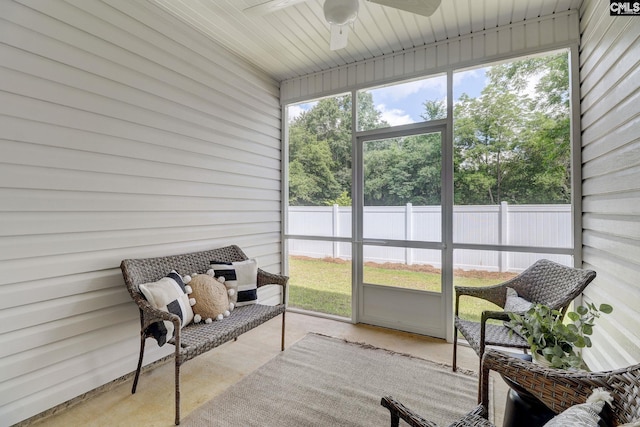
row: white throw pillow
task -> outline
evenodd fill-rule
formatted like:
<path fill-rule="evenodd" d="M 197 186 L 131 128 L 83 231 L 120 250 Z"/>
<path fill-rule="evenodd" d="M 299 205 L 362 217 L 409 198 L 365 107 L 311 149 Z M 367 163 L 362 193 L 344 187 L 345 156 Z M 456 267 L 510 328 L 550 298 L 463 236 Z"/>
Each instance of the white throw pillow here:
<path fill-rule="evenodd" d="M 229 263 L 220 262 L 215 260 L 211 261 L 210 268 L 214 270 L 215 277 L 219 277 L 223 276 L 225 279 L 225 285 L 234 287 L 237 283 L 237 300 L 236 307 L 239 307 L 257 303 L 257 263 L 255 259 L 248 260 Z"/>
<path fill-rule="evenodd" d="M 602 389 L 595 389 L 590 397 L 588 398 L 586 403 L 575 405 L 569 408 L 557 415 L 544 425 L 544 427 L 597 427 L 601 418 L 600 414 L 607 402 L 611 403 L 613 399 L 609 392 Z"/>
<path fill-rule="evenodd" d="M 194 315 L 185 286 L 181 277 L 176 271 L 172 271 L 165 277 L 157 281 L 139 285 L 139 289 L 147 300 L 153 307 L 179 316 L 181 320 L 181 328 L 190 323 L 193 319 Z M 161 347 L 168 339 L 174 338 L 174 327 L 172 322 L 168 321 L 164 321 L 154 325 L 156 329 L 153 334 Z"/>
<path fill-rule="evenodd" d="M 509 312 L 526 312 L 532 307 L 533 303 L 519 296 L 513 288 L 507 287 L 506 290 L 506 300 L 504 308 L 504 311 Z"/>

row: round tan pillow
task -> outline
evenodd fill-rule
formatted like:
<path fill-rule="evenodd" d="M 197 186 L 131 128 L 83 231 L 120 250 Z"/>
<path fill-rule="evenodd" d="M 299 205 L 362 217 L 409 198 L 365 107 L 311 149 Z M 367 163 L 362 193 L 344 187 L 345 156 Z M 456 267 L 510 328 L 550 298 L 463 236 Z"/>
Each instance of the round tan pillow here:
<path fill-rule="evenodd" d="M 195 314 L 199 314 L 203 320 L 210 319 L 216 320 L 229 315 L 229 301 L 226 287 L 216 279 L 205 274 L 199 274 L 193 277 L 189 285 L 192 289 L 192 293 L 188 296 L 194 298 L 196 302 L 192 308 Z"/>

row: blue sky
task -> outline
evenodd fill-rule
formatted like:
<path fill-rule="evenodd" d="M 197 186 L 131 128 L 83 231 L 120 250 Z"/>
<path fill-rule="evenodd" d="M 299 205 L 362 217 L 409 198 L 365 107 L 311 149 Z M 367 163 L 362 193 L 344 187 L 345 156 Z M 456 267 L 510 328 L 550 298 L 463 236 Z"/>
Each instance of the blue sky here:
<path fill-rule="evenodd" d="M 425 79 L 373 89 L 371 91 L 376 109 L 381 112 L 382 118 L 393 126 L 424 121 L 420 116 L 424 112 L 423 101 L 428 100 L 446 100 L 446 76 L 438 76 Z M 478 97 L 486 83 L 485 68 L 454 73 L 454 102 L 463 92 L 472 97 Z M 289 106 L 289 119 L 292 119 L 302 112 L 312 108 L 316 103 L 311 102 Z"/>
<path fill-rule="evenodd" d="M 382 118 L 392 125 L 398 125 L 419 122 L 424 120 L 420 117 L 424 110 L 423 103 L 427 100 L 446 100 L 446 76 L 440 76 L 371 90 L 377 110 L 382 113 Z M 467 71 L 455 73 L 453 85 L 454 95 L 454 103 L 463 92 L 472 97 L 478 97 L 485 84 L 485 69 L 476 69 Z"/>

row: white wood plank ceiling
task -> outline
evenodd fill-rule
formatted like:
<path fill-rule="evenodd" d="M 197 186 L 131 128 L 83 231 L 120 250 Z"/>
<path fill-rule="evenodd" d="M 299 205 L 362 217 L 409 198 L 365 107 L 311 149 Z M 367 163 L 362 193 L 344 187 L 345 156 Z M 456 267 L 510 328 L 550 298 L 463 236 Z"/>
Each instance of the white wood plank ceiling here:
<path fill-rule="evenodd" d="M 267 0 L 148 0 L 196 28 L 229 50 L 263 70 L 277 81 L 281 81 L 371 58 L 482 31 L 486 29 L 510 24 L 579 8 L 582 0 L 445 0 L 431 17 L 425 17 L 360 0 L 360 11 L 350 34 L 347 48 L 336 51 L 329 50 L 330 29 L 324 18 L 323 11 L 324 0 L 302 0 L 282 9 L 263 15 L 256 15 L 243 12 L 246 8 L 262 3 Z"/>

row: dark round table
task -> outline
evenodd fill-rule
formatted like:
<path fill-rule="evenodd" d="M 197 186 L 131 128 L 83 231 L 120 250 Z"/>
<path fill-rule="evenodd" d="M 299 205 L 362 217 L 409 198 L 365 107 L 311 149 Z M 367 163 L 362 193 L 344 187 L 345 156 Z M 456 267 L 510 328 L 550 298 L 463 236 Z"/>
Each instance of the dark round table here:
<path fill-rule="evenodd" d="M 504 377 L 502 378 L 510 388 L 506 398 L 504 418 L 503 419 L 503 427 L 540 427 L 554 417 L 555 413 L 548 408 L 534 396 L 525 390 L 516 383 Z M 527 354 L 509 354 L 524 360 L 531 361 L 531 356 Z"/>

